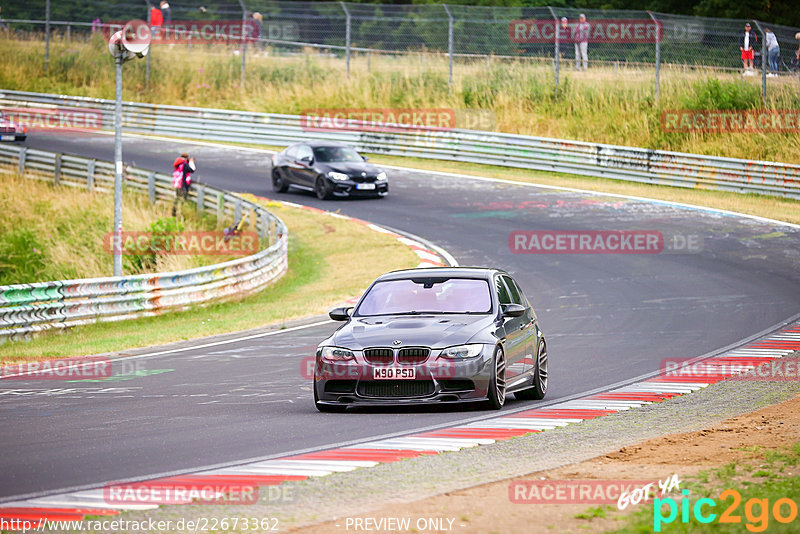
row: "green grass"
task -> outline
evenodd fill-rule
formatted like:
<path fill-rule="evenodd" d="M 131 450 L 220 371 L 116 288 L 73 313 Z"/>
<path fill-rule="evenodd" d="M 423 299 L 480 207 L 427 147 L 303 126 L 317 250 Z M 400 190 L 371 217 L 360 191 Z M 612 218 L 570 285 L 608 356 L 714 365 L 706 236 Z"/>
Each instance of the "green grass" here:
<path fill-rule="evenodd" d="M 248 53 L 246 87 L 240 87 L 240 58 L 228 47 L 155 47 L 152 51 L 151 84 L 144 85 L 145 61 L 131 61 L 125 65 L 125 98 L 138 101 L 295 114 L 315 108 L 412 108 L 492 111 L 496 117 L 495 130 L 499 131 L 735 157 L 794 162 L 800 160 L 800 137 L 795 134 L 698 134 L 663 132 L 660 121 L 662 111 L 681 109 L 755 109 L 764 107 L 760 97 L 760 79 L 705 70 L 685 71 L 664 67 L 659 101 L 654 100 L 653 71 L 632 68 L 596 67 L 586 73 L 574 73 L 564 68 L 557 93 L 550 64 L 494 59 L 487 70 L 484 60 L 456 62 L 453 89 L 448 88 L 447 57 L 433 54 L 420 61 L 419 57 L 371 57 L 368 69 L 366 56 L 353 55 L 350 78 L 345 84 L 345 64 L 341 59 L 318 55 L 310 51 L 298 56 L 281 56 L 275 49 Z M 99 34 L 91 42 L 65 42 L 55 38 L 51 46 L 50 71 L 43 73 L 43 47 L 40 43 L 0 40 L 0 88 L 114 98 L 113 63 Z M 797 110 L 800 104 L 796 78 L 771 79 L 767 108 Z"/>
<path fill-rule="evenodd" d="M 8 172 L 0 172 L 0 285 L 107 276 L 112 274 L 113 257 L 104 245 L 104 241 L 113 226 L 113 203 L 110 195 L 102 193 L 90 193 L 81 189 L 64 186 L 57 187 L 42 180 L 26 178 L 22 179 Z M 123 222 L 126 231 L 146 231 L 155 229 L 164 224 L 189 230 L 213 230 L 218 225 L 214 217 L 198 215 L 193 205 L 184 203 L 177 218 L 171 218 L 171 202 L 160 201 L 152 206 L 145 195 L 127 190 L 123 196 Z M 148 257 L 125 255 L 123 259 L 123 273 L 128 274 L 186 269 L 223 261 L 229 257 L 192 255 Z"/>
<path fill-rule="evenodd" d="M 358 296 L 375 277 L 389 270 L 416 266 L 420 260 L 410 249 L 393 238 L 371 230 L 363 225 L 306 210 L 269 203 L 267 207 L 286 222 L 290 235 L 289 270 L 280 280 L 258 293 L 239 300 L 213 304 L 181 312 L 166 313 L 160 316 L 110 323 L 99 323 L 39 337 L 27 342 L 11 342 L 0 345 L 0 362 L 15 362 L 57 357 L 102 353 L 171 342 L 242 330 L 325 312 L 334 305 L 352 296 Z"/>

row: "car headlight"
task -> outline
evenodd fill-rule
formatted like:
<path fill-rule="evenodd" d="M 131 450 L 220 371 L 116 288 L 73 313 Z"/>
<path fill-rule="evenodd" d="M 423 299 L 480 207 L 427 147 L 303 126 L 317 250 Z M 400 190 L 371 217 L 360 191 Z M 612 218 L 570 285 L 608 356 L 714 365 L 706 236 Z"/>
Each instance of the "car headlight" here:
<path fill-rule="evenodd" d="M 335 362 L 338 361 L 346 361 L 355 359 L 354 353 L 350 350 L 338 347 L 326 346 L 321 349 L 321 356 L 323 360 Z"/>
<path fill-rule="evenodd" d="M 385 181 L 387 178 L 387 176 L 385 172 L 380 172 L 376 177 L 376 181 Z"/>
<path fill-rule="evenodd" d="M 330 171 L 327 176 L 335 180 L 342 181 L 347 180 L 350 178 L 347 174 L 338 172 Z"/>
<path fill-rule="evenodd" d="M 469 344 L 467 345 L 462 345 L 450 347 L 443 349 L 440 355 L 442 357 L 452 359 L 460 359 L 471 358 L 479 356 L 483 349 L 483 345 L 479 344 Z"/>

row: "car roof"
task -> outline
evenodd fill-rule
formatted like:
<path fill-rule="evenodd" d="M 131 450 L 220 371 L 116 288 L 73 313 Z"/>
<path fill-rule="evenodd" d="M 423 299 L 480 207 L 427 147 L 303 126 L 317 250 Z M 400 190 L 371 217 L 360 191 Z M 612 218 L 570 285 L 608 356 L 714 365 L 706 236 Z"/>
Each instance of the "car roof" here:
<path fill-rule="evenodd" d="M 312 148 L 327 147 L 341 147 L 354 148 L 346 143 L 336 141 L 322 140 L 310 140 L 308 141 L 303 141 L 289 146 L 306 145 Z"/>
<path fill-rule="evenodd" d="M 504 271 L 496 268 L 474 267 L 435 267 L 431 268 L 423 268 L 399 270 L 386 273 L 378 277 L 376 281 L 395 280 L 413 278 L 439 278 L 443 277 L 456 278 L 470 278 L 491 279 L 495 273 L 508 274 Z"/>

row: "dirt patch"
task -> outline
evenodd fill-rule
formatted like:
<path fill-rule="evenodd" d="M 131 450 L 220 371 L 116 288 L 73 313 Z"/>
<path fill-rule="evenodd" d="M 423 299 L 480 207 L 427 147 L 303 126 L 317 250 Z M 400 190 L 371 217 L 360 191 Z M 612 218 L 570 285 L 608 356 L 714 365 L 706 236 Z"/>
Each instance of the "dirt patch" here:
<path fill-rule="evenodd" d="M 518 504 L 511 501 L 509 487 L 518 481 L 585 481 L 666 480 L 676 473 L 680 480 L 695 476 L 700 472 L 733 463 L 740 465 L 757 465 L 766 450 L 781 449 L 800 441 L 800 395 L 788 401 L 723 421 L 700 431 L 670 435 L 649 440 L 581 463 L 534 473 L 517 478 L 470 488 L 411 503 L 394 503 L 364 515 L 340 519 L 292 531 L 307 533 L 356 532 L 442 532 L 473 533 L 600 532 L 621 527 L 619 519 L 626 513 L 616 511 L 616 504 Z"/>

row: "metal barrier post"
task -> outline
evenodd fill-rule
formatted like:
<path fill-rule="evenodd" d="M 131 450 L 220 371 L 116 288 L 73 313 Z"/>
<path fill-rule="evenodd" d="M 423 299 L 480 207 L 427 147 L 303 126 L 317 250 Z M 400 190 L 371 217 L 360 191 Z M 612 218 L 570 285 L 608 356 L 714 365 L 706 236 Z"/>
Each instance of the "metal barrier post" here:
<path fill-rule="evenodd" d="M 156 200 L 155 180 L 156 174 L 155 172 L 151 172 L 148 176 L 148 196 L 150 204 L 155 204 Z"/>
<path fill-rule="evenodd" d="M 447 14 L 448 18 L 448 48 L 449 68 L 449 72 L 448 85 L 452 90 L 453 66 L 453 53 L 454 41 L 453 37 L 454 27 L 454 20 L 449 8 L 447 4 L 442 4 Z"/>
<path fill-rule="evenodd" d="M 59 186 L 60 184 L 61 171 L 62 161 L 62 153 L 56 153 L 54 158 L 55 162 L 53 181 L 54 186 Z"/>
<path fill-rule="evenodd" d="M 204 204 L 204 189 L 202 185 L 198 185 L 197 188 L 196 203 L 198 215 L 203 212 Z"/>
<path fill-rule="evenodd" d="M 241 200 L 237 197 L 235 202 L 234 209 L 234 224 L 238 223 L 241 217 Z"/>
<path fill-rule="evenodd" d="M 26 147 L 22 147 L 19 152 L 18 173 L 20 177 L 24 177 L 25 169 L 27 152 L 28 148 Z"/>
<path fill-rule="evenodd" d="M 87 164 L 87 190 L 91 193 L 94 189 L 94 179 L 96 160 L 92 159 Z"/>
<path fill-rule="evenodd" d="M 350 73 L 351 42 L 351 15 L 344 2 L 340 0 L 340 4 L 346 16 L 346 34 L 345 38 L 346 58 L 346 70 L 347 76 L 349 79 Z"/>

